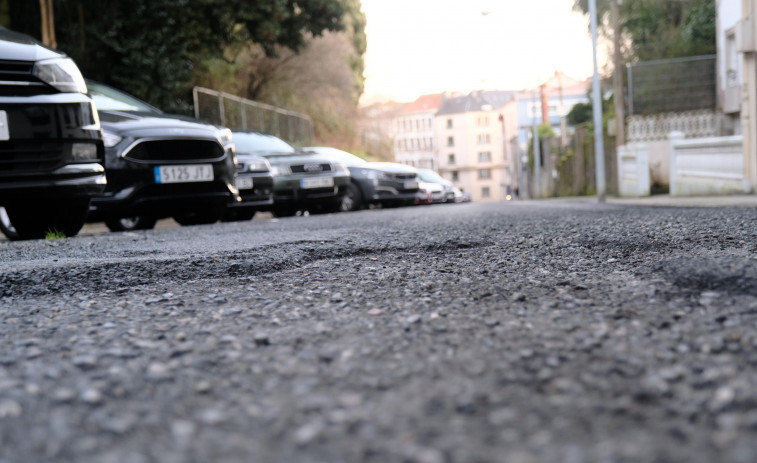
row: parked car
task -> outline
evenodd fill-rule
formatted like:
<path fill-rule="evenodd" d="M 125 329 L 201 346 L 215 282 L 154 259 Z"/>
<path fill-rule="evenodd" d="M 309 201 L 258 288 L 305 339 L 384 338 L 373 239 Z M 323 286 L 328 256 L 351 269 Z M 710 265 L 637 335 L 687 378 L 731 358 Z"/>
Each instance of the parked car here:
<path fill-rule="evenodd" d="M 422 181 L 419 181 L 419 191 L 416 197 L 414 204 L 421 205 L 439 203 L 446 203 L 446 194 L 444 188 L 441 184 L 437 183 Z"/>
<path fill-rule="evenodd" d="M 29 36 L 0 27 L 0 230 L 10 239 L 27 239 L 42 238 L 49 232 L 57 232 L 69 236 L 76 235 L 84 224 L 92 196 L 102 193 L 107 181 L 103 164 L 104 153 L 101 130 L 97 112 L 92 101 L 86 94 L 87 90 L 84 79 L 75 63 L 64 53 L 48 48 Z"/>
<path fill-rule="evenodd" d="M 151 229 L 159 219 L 171 217 L 182 225 L 214 223 L 223 217 L 228 203 L 240 202 L 240 198 L 235 183 L 236 167 L 230 131 L 190 118 L 166 113 L 128 94 L 100 83 L 87 81 L 89 92 L 97 106 L 103 130 L 105 150 L 105 164 L 108 182 L 104 195 L 93 198 L 88 221 L 104 221 L 111 231 Z"/>
<path fill-rule="evenodd" d="M 351 183 L 348 187 L 342 203 L 341 211 L 352 211 L 371 206 L 393 207 L 409 205 L 413 204 L 418 192 L 418 182 L 416 170 L 409 166 L 397 163 L 385 162 L 369 162 L 348 152 L 330 147 L 304 147 L 303 151 L 312 152 L 348 166 L 351 176 Z"/>
<path fill-rule="evenodd" d="M 226 222 L 248 220 L 252 219 L 257 211 L 268 209 L 273 203 L 273 178 L 270 165 L 267 159 L 258 156 L 245 154 L 237 154 L 237 175 L 235 184 L 243 201 L 229 204 L 222 220 Z"/>
<path fill-rule="evenodd" d="M 454 202 L 457 203 L 466 202 L 470 202 L 471 198 L 470 193 L 463 191 L 457 187 L 453 187 L 454 195 Z"/>
<path fill-rule="evenodd" d="M 350 183 L 350 173 L 345 165 L 315 154 L 303 152 L 273 135 L 256 132 L 234 131 L 233 140 L 239 155 L 256 155 L 264 157 L 270 162 L 274 185 L 274 203 L 269 209 L 275 217 L 293 216 L 300 212 L 319 213 L 338 212 L 341 208 L 343 198 Z"/>
<path fill-rule="evenodd" d="M 418 172 L 418 176 L 421 181 L 430 184 L 440 185 L 442 190 L 442 195 L 435 194 L 433 202 L 439 202 L 443 203 L 448 202 L 455 202 L 455 197 L 454 186 L 450 181 L 443 178 L 436 172 L 430 169 L 420 169 Z M 436 192 L 437 188 L 433 188 Z"/>

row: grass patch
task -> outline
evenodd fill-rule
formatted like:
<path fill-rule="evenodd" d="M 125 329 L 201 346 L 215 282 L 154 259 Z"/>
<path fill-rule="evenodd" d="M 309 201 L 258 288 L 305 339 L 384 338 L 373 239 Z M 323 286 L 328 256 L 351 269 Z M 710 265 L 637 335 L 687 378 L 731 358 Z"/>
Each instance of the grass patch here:
<path fill-rule="evenodd" d="M 62 239 L 66 237 L 64 233 L 63 232 L 56 229 L 51 229 L 46 232 L 45 237 L 46 240 L 49 240 Z"/>

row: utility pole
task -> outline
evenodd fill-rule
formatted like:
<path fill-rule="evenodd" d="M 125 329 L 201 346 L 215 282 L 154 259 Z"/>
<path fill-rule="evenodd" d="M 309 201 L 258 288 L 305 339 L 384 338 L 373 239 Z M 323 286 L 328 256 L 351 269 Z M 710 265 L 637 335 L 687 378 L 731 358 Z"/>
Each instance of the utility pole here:
<path fill-rule="evenodd" d="M 534 159 L 534 175 L 535 179 L 534 190 L 534 196 L 537 198 L 541 198 L 541 163 L 540 142 L 538 130 L 538 120 L 536 116 L 537 100 L 533 92 L 532 93 L 533 124 L 533 137 Z"/>
<path fill-rule="evenodd" d="M 592 39 L 593 63 L 593 79 L 592 83 L 593 89 L 592 103 L 595 140 L 595 157 L 597 198 L 600 203 L 604 203 L 606 199 L 605 170 L 602 117 L 602 101 L 600 83 L 597 61 L 597 15 L 596 0 L 589 0 L 590 16 L 590 24 Z"/>
<path fill-rule="evenodd" d="M 611 18 L 613 29 L 613 65 L 614 71 L 613 75 L 614 97 L 615 120 L 616 126 L 616 146 L 619 147 L 625 144 L 625 121 L 624 102 L 623 67 L 623 60 L 621 52 L 621 36 L 622 30 L 620 22 L 620 4 L 622 4 L 622 0 L 613 0 L 611 3 Z"/>

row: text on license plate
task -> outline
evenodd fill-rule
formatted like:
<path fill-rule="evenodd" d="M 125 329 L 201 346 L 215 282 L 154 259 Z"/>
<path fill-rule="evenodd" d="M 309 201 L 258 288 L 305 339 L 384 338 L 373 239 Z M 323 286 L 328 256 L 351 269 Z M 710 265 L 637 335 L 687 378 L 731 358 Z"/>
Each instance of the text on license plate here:
<path fill-rule="evenodd" d="M 334 179 L 331 177 L 318 177 L 312 178 L 301 179 L 301 187 L 306 189 L 311 188 L 325 188 L 334 186 Z"/>
<path fill-rule="evenodd" d="M 253 179 L 250 177 L 237 177 L 235 181 L 236 188 L 240 190 L 254 189 L 253 188 Z"/>
<path fill-rule="evenodd" d="M 208 182 L 214 180 L 213 168 L 212 164 L 195 164 L 193 165 L 184 165 L 156 166 L 154 169 L 155 182 L 161 184 L 172 183 Z"/>
<path fill-rule="evenodd" d="M 414 189 L 418 188 L 418 182 L 414 181 L 406 181 L 404 184 L 404 188 L 407 189 Z"/>
<path fill-rule="evenodd" d="M 9 134 L 9 130 L 8 119 L 6 111 L 0 110 L 0 140 L 10 140 Z"/>

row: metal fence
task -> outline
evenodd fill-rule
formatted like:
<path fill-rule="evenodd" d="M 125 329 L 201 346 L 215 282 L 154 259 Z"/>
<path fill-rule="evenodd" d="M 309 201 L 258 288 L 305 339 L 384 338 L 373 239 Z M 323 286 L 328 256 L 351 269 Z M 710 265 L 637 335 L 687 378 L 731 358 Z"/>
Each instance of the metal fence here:
<path fill-rule="evenodd" d="M 629 115 L 642 115 L 716 108 L 716 55 L 701 56 L 633 63 L 628 65 L 628 97 Z"/>
<path fill-rule="evenodd" d="M 313 121 L 308 115 L 253 101 L 223 92 L 216 91 L 201 87 L 194 87 L 193 94 L 195 117 L 233 130 L 256 131 L 274 135 L 292 144 L 300 146 L 307 146 L 312 144 L 313 136 Z"/>

